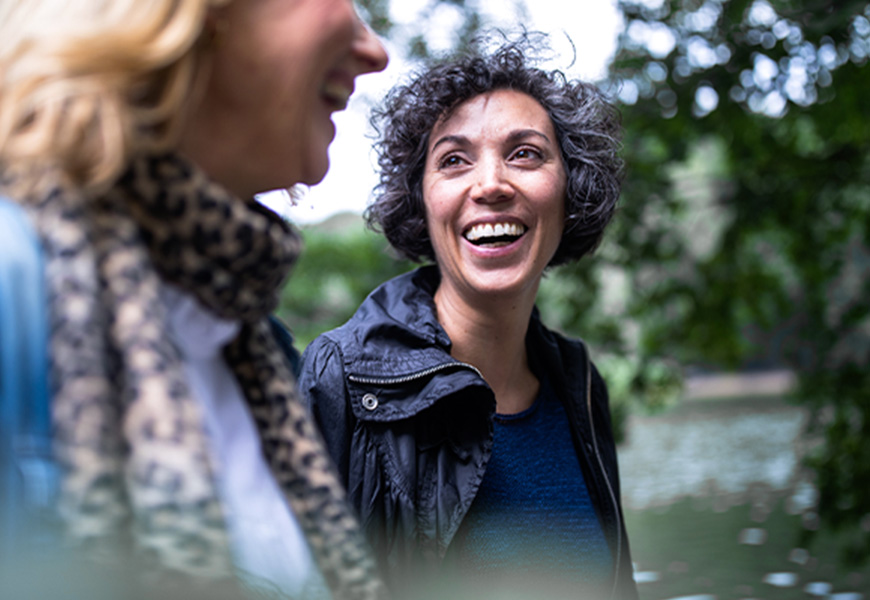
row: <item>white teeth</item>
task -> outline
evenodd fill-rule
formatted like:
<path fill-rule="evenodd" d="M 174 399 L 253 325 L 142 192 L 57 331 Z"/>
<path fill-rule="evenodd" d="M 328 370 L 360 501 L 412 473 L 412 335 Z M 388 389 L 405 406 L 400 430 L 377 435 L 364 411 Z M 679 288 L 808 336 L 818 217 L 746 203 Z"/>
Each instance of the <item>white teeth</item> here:
<path fill-rule="evenodd" d="M 326 82 L 321 89 L 321 95 L 339 106 L 340 110 L 346 108 L 347 104 L 352 93 L 352 90 L 339 83 L 333 82 Z"/>
<path fill-rule="evenodd" d="M 525 231 L 525 227 L 515 223 L 498 223 L 494 225 L 488 223 L 476 225 L 465 232 L 464 237 L 470 241 L 476 241 L 483 238 L 509 236 L 521 236 Z"/>

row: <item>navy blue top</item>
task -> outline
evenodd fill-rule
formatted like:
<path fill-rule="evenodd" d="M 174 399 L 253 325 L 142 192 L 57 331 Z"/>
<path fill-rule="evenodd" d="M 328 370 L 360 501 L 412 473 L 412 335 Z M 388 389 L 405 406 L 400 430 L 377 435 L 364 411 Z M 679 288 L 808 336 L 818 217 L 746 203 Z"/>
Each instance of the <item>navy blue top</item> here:
<path fill-rule="evenodd" d="M 500 578 L 534 580 L 548 584 L 567 584 L 576 595 L 578 588 L 595 588 L 608 580 L 612 567 L 612 558 L 599 520 L 592 504 L 573 443 L 566 412 L 548 382 L 544 379 L 536 402 L 524 412 L 510 415 L 495 414 L 493 450 L 477 495 L 448 551 L 458 572 L 477 579 L 491 574 Z"/>

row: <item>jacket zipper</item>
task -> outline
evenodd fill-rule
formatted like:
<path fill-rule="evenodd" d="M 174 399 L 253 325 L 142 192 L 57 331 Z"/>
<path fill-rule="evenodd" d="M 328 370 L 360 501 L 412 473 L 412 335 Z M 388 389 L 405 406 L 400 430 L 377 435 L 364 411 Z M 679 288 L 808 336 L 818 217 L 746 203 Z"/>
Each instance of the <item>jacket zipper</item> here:
<path fill-rule="evenodd" d="M 472 365 L 457 361 L 452 361 L 443 363 L 406 375 L 395 377 L 380 378 L 351 374 L 347 376 L 348 380 L 357 383 L 369 385 L 395 385 L 409 382 L 418 379 L 423 378 L 445 369 L 458 367 L 470 369 L 483 379 L 482 375 L 478 369 Z"/>
<path fill-rule="evenodd" d="M 611 501 L 613 505 L 616 522 L 616 561 L 614 573 L 614 580 L 611 595 L 611 599 L 615 597 L 617 587 L 618 587 L 621 558 L 622 527 L 618 504 L 606 470 L 603 464 L 598 447 L 592 408 L 591 397 L 591 363 L 588 356 L 588 348 L 586 348 L 586 357 L 587 408 L 592 434 L 592 440 L 597 462 L 602 472 Z"/>

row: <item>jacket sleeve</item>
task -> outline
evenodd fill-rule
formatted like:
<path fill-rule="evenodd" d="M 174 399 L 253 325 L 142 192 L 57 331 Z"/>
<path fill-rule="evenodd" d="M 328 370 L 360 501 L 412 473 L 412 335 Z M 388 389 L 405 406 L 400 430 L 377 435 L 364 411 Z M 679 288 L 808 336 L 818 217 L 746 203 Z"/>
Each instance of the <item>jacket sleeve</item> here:
<path fill-rule="evenodd" d="M 302 354 L 298 382 L 299 390 L 323 437 L 328 451 L 335 462 L 344 485 L 348 486 L 350 445 L 354 426 L 354 418 L 350 407 L 345 378 L 343 360 L 338 344 L 321 335 L 311 343 Z"/>

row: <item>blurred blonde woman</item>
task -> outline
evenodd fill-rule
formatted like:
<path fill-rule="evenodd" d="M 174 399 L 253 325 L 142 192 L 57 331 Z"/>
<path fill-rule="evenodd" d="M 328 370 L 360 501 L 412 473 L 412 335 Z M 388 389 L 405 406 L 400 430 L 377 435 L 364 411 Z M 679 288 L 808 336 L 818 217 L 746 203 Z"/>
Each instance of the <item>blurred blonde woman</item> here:
<path fill-rule="evenodd" d="M 288 224 L 252 199 L 259 192 L 318 182 L 328 169 L 327 149 L 336 132 L 330 115 L 345 108 L 357 75 L 382 70 L 388 61 L 383 46 L 359 18 L 352 0 L 0 0 L 0 197 L 24 214 L 43 253 L 47 308 L 52 440 L 61 475 L 58 507 L 69 544 L 108 561 L 122 555 L 151 581 L 243 582 L 239 589 L 301 597 L 324 580 L 335 597 L 376 598 L 383 589 L 328 457 L 297 396 L 287 354 L 280 349 L 280 330 L 268 319 L 301 245 Z"/>

